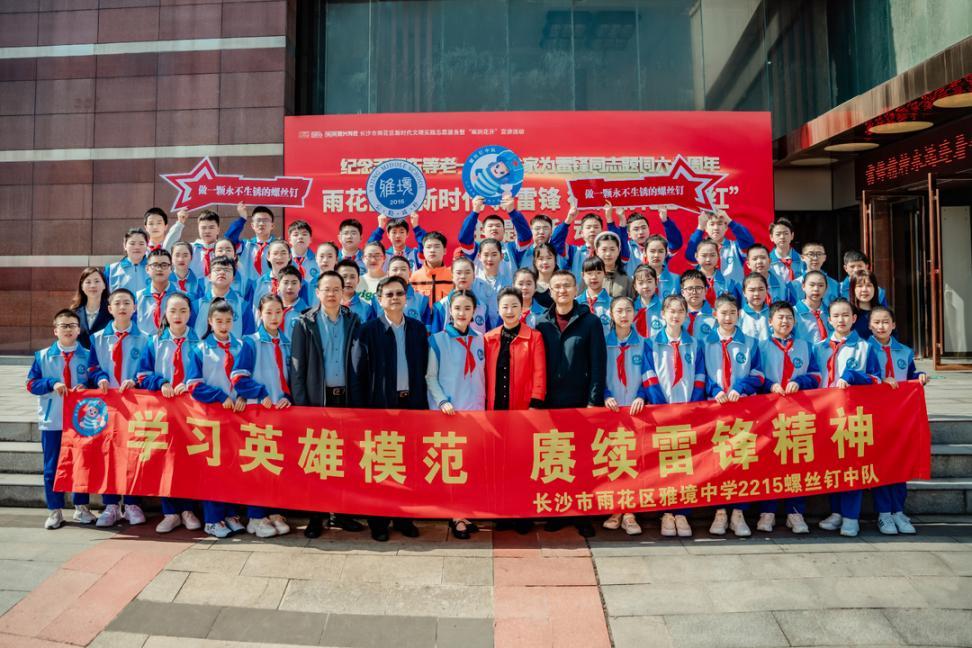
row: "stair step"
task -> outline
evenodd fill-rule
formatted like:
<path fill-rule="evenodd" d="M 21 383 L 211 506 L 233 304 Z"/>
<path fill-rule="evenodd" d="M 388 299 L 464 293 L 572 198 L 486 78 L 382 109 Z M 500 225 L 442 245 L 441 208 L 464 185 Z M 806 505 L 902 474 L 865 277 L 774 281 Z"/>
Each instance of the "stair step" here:
<path fill-rule="evenodd" d="M 36 422 L 26 421 L 4 421 L 0 420 L 0 442 L 10 441 L 27 442 L 40 442 L 41 438 L 41 434 Z"/>
<path fill-rule="evenodd" d="M 934 444 L 972 444 L 972 419 L 964 418 L 942 418 L 930 417 L 929 421 L 930 423 L 932 442 Z"/>
<path fill-rule="evenodd" d="M 41 443 L 31 442 L 17 442 L 5 441 L 0 443 L 0 472 L 7 473 L 43 473 L 43 456 Z"/>

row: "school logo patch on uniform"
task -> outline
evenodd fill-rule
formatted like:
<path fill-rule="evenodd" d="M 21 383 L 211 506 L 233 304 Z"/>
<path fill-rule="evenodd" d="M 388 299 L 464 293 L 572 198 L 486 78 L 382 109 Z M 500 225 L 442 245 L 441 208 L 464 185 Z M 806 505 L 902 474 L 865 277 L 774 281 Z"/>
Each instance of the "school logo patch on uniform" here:
<path fill-rule="evenodd" d="M 745 363 L 746 359 L 746 355 L 742 352 L 738 352 L 735 357 L 735 361 L 740 364 L 741 364 Z"/>
<path fill-rule="evenodd" d="M 607 315 L 601 315 L 600 318 L 602 325 L 607 326 L 609 323 L 609 319 Z"/>
<path fill-rule="evenodd" d="M 902 370 L 906 369 L 906 363 L 904 359 L 898 359 L 896 362 L 897 367 Z"/>
<path fill-rule="evenodd" d="M 803 365 L 803 360 L 800 358 L 793 358 L 792 361 L 794 367 L 797 368 L 801 368 Z"/>
<path fill-rule="evenodd" d="M 660 319 L 656 319 L 651 322 L 651 328 L 654 330 L 659 330 L 663 327 L 663 323 Z"/>
<path fill-rule="evenodd" d="M 857 362 L 855 358 L 849 358 L 847 362 L 847 368 L 850 369 L 855 369 L 857 366 Z"/>
<path fill-rule="evenodd" d="M 636 355 L 632 357 L 632 361 L 634 365 L 641 365 L 642 363 L 642 357 L 638 355 Z"/>
<path fill-rule="evenodd" d="M 101 398 L 85 398 L 77 403 L 72 414 L 72 421 L 75 431 L 82 436 L 89 437 L 97 436 L 107 427 L 108 419 L 108 409 L 106 404 Z"/>
<path fill-rule="evenodd" d="M 477 356 L 480 361 L 484 361 L 485 357 L 484 355 L 484 351 L 482 349 L 478 349 L 480 350 L 477 350 Z"/>
<path fill-rule="evenodd" d="M 475 323 L 478 325 L 483 325 L 485 321 L 484 317 L 481 315 L 476 315 L 474 319 Z"/>
<path fill-rule="evenodd" d="M 684 356 L 685 362 L 688 363 L 692 363 L 693 361 L 692 355 L 691 352 L 687 352 Z"/>
<path fill-rule="evenodd" d="M 701 328 L 701 332 L 706 335 L 707 335 L 712 332 L 712 327 L 708 324 L 702 324 Z"/>
<path fill-rule="evenodd" d="M 141 353 L 139 348 L 132 348 L 129 355 L 130 359 L 134 360 L 138 360 L 140 357 Z"/>

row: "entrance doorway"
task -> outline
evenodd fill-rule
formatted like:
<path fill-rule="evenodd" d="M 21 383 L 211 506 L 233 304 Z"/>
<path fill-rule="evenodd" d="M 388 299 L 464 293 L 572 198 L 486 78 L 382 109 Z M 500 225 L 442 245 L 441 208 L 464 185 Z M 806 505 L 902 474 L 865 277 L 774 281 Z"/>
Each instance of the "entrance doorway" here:
<path fill-rule="evenodd" d="M 929 175 L 928 192 L 930 205 L 932 288 L 932 319 L 933 355 L 936 367 L 942 369 L 972 369 L 972 175 L 941 176 Z"/>

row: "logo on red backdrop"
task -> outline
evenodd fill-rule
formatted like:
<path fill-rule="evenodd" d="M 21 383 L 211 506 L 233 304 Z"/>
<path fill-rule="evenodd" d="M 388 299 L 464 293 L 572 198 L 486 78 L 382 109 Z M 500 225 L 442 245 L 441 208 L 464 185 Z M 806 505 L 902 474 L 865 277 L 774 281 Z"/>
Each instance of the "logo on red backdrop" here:
<path fill-rule="evenodd" d="M 279 176 L 272 178 L 249 178 L 239 175 L 221 175 L 217 173 L 210 159 L 206 156 L 188 173 L 163 174 L 162 178 L 179 191 L 173 203 L 172 212 L 182 209 L 193 210 L 212 205 L 234 205 L 242 201 L 246 203 L 257 203 L 268 206 L 289 207 L 303 207 L 312 182 L 311 178 L 295 176 Z"/>
<path fill-rule="evenodd" d="M 368 177 L 366 188 L 369 202 L 374 210 L 392 219 L 404 217 L 418 210 L 424 201 L 426 193 L 426 184 L 424 175 L 418 166 L 405 160 L 389 160 L 377 166 Z"/>
<path fill-rule="evenodd" d="M 600 178 L 569 180 L 568 186 L 580 209 L 592 209 L 602 207 L 607 201 L 617 207 L 666 206 L 670 208 L 678 208 L 697 213 L 701 211 L 713 211 L 717 208 L 713 196 L 713 189 L 729 175 L 722 173 L 705 173 L 694 171 L 684 157 L 677 155 L 666 175 L 651 175 L 640 178 L 613 180 Z"/>
<path fill-rule="evenodd" d="M 524 166 L 522 160 L 512 151 L 502 146 L 490 145 L 479 148 L 469 156 L 463 166 L 462 177 L 464 187 L 468 195 L 472 197 L 480 196 L 491 206 L 499 205 L 505 193 L 517 195 L 522 187 L 524 175 Z"/>

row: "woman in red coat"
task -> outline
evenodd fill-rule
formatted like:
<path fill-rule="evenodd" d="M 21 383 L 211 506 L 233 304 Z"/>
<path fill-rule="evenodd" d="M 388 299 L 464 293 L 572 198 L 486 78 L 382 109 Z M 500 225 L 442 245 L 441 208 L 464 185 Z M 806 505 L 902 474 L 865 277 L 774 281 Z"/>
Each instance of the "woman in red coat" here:
<path fill-rule="evenodd" d="M 504 324 L 486 333 L 484 337 L 486 382 L 486 410 L 518 410 L 540 407 L 546 395 L 546 363 L 543 339 L 539 332 L 522 322 L 522 295 L 517 289 L 508 287 L 501 290 L 498 296 L 498 309 Z"/>

